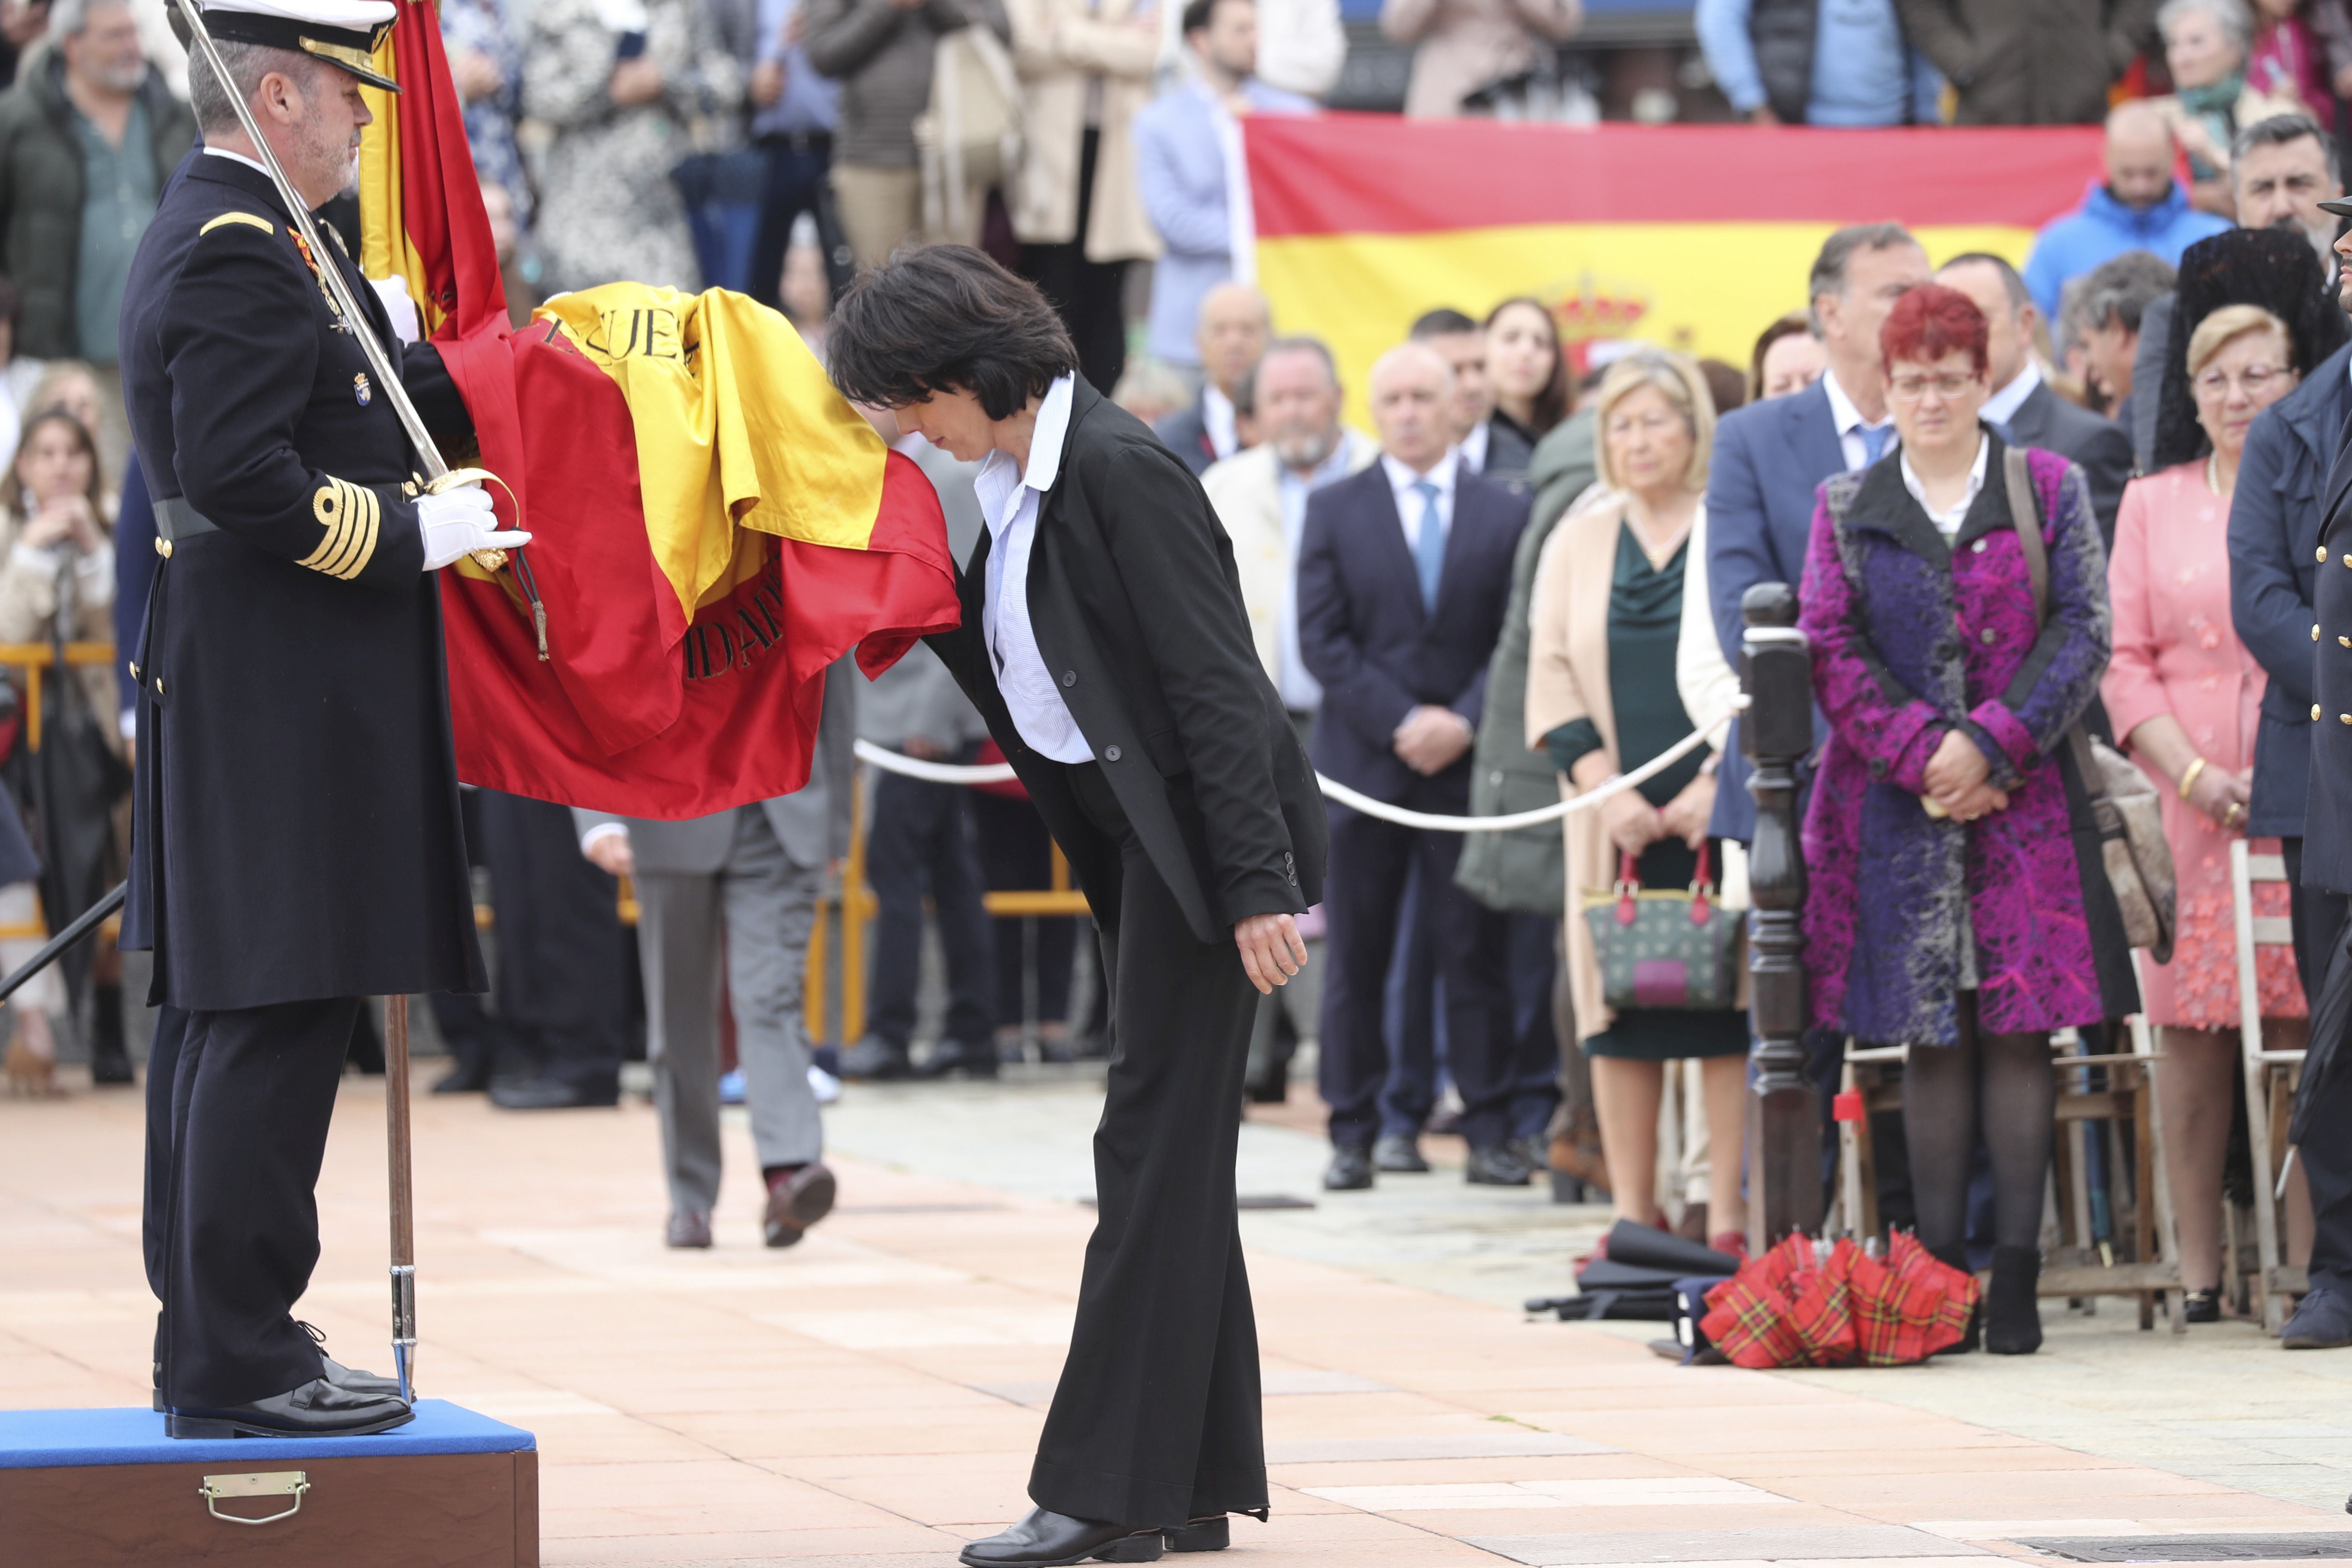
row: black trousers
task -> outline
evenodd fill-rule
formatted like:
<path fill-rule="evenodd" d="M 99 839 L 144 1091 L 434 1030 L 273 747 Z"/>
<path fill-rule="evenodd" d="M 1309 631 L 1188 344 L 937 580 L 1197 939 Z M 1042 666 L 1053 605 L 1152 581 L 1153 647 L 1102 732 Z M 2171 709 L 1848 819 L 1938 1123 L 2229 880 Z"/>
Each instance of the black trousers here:
<path fill-rule="evenodd" d="M 541 1077 L 603 1095 L 616 1093 L 627 1037 L 627 973 L 636 961 L 635 940 L 619 921 L 616 880 L 584 858 L 569 807 L 483 789 L 478 793 L 484 852 L 496 912 L 494 998 L 502 1032 L 500 1071 Z"/>
<path fill-rule="evenodd" d="M 2352 1062 L 2340 1060 L 2318 1092 L 2311 1127 L 2326 1133 L 2301 1145 L 2298 1153 L 2313 1204 L 2315 1235 L 2307 1275 L 2313 1286 L 2352 1291 Z M 2330 963 L 2352 962 L 2343 952 L 2352 897 L 2303 884 L 2301 837 L 2282 838 L 2285 872 L 2288 879 L 2298 968 L 2311 1007 L 2315 1012 Z"/>
<path fill-rule="evenodd" d="M 855 269 L 844 265 L 847 247 L 829 203 L 830 138 L 772 136 L 759 139 L 765 163 L 760 225 L 751 253 L 749 296 L 760 303 L 781 310 L 779 296 L 782 268 L 794 223 L 803 211 L 814 216 L 834 293 L 837 296 Z"/>
<path fill-rule="evenodd" d="M 1381 1130 L 1379 1098 L 1390 1067 L 1382 1029 L 1382 1001 L 1408 871 L 1418 868 L 1421 893 L 1417 916 L 1429 934 L 1444 994 L 1448 1070 L 1464 1102 L 1461 1133 L 1475 1148 L 1500 1144 L 1514 1132 L 1509 1110 L 1519 1072 L 1507 976 L 1508 918 L 1480 904 L 1454 882 L 1461 836 L 1405 827 L 1337 808 L 1330 816 L 1326 898 L 1328 972 L 1321 1027 L 1319 1084 L 1329 1111 L 1329 1135 L 1336 1147 L 1369 1147 Z"/>
<path fill-rule="evenodd" d="M 1256 997 L 1230 940 L 1200 942 L 1136 837 L 1097 763 L 1072 767 L 1074 793 L 1090 822 L 1121 845 L 1122 886 L 1116 910 L 1096 909 L 1114 1024 L 1106 1105 L 1094 1139 L 1098 1221 L 1087 1250 L 1070 1349 L 1041 1437 L 1029 1492 L 1039 1507 L 1076 1517 L 1149 1527 L 1266 1507 L 1257 1342 L 1235 1211 L 1235 1166 L 1243 1076 Z"/>
<path fill-rule="evenodd" d="M 163 1305 L 157 1338 L 157 1379 L 168 1405 L 182 1409 L 219 1408 L 285 1393 L 320 1375 L 320 1351 L 289 1315 L 308 1284 L 320 1252 L 315 1190 L 336 1092 L 362 1000 L 341 998 L 219 1012 L 161 1009 L 148 1085 L 148 1163 L 143 1226 L 151 1283 Z"/>
<path fill-rule="evenodd" d="M 1037 285 L 1053 305 L 1073 340 L 1085 377 L 1108 396 L 1123 374 L 1128 346 L 1123 303 L 1128 261 L 1100 262 L 1087 259 L 1085 248 L 1089 226 L 1100 132 L 1089 128 L 1083 132 L 1078 184 L 1076 229 L 1071 241 L 1064 244 L 1022 246 L 1019 271 Z"/>
<path fill-rule="evenodd" d="M 885 773 L 877 783 L 867 842 L 866 873 L 878 904 L 870 975 L 869 1032 L 904 1052 L 915 1026 L 923 939 L 923 900 L 927 891 L 932 900 L 947 969 L 950 1004 L 944 1028 L 948 1040 L 987 1047 L 995 1025 L 993 953 L 968 789 Z"/>

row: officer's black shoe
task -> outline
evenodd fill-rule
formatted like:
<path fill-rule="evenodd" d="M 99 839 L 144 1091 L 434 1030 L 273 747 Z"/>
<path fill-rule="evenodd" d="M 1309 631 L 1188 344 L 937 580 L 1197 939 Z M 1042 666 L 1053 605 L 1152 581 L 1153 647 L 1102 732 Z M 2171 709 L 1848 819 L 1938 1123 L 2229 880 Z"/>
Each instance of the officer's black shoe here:
<path fill-rule="evenodd" d="M 1076 1519 L 1034 1508 L 1028 1515 L 999 1534 L 969 1543 L 960 1553 L 960 1562 L 969 1568 L 1066 1568 L 1092 1560 L 1123 1563 L 1157 1562 L 1162 1555 L 1162 1532 L 1157 1529 L 1137 1530 L 1132 1526 Z"/>
<path fill-rule="evenodd" d="M 530 1110 L 616 1106 L 619 1099 L 617 1085 L 598 1088 L 540 1078 L 500 1078 L 492 1080 L 488 1093 L 492 1103 L 506 1110 Z"/>
<path fill-rule="evenodd" d="M 400 1391 L 397 1379 L 363 1370 L 347 1367 L 324 1354 L 325 1334 L 310 1322 L 297 1320 L 297 1324 L 320 1347 L 322 1364 L 321 1376 L 348 1391 L 394 1397 L 398 1397 Z"/>
<path fill-rule="evenodd" d="M 992 1043 L 976 1043 L 941 1040 L 929 1059 L 915 1069 L 915 1077 L 929 1079 L 942 1079 L 961 1071 L 973 1078 L 994 1079 L 998 1072 L 998 1060 Z"/>
<path fill-rule="evenodd" d="M 1227 1516 L 1220 1515 L 1210 1518 L 1194 1520 L 1182 1528 L 1164 1531 L 1166 1549 L 1172 1553 L 1224 1551 L 1230 1544 L 1230 1521 Z"/>
<path fill-rule="evenodd" d="M 223 1409 L 173 1409 L 166 1414 L 166 1433 L 173 1438 L 217 1439 L 238 1436 L 294 1437 L 367 1435 L 385 1431 L 408 1423 L 415 1417 L 409 1405 L 396 1397 L 344 1389 L 322 1376 L 289 1392 Z"/>
<path fill-rule="evenodd" d="M 890 1081 L 912 1077 L 914 1071 L 906 1047 L 870 1034 L 841 1054 L 837 1076 L 851 1081 Z"/>
<path fill-rule="evenodd" d="M 2352 1300 L 2344 1291 L 2319 1286 L 2307 1293 L 2281 1331 L 2282 1347 L 2292 1350 L 2352 1347 Z"/>
<path fill-rule="evenodd" d="M 1331 1191 L 1352 1191 L 1368 1190 L 1375 1184 L 1370 1150 L 1353 1146 L 1336 1146 L 1322 1180 L 1323 1188 Z"/>
<path fill-rule="evenodd" d="M 1372 1152 L 1373 1165 L 1381 1172 L 1401 1173 L 1427 1173 L 1431 1168 L 1419 1150 L 1416 1138 L 1404 1134 L 1386 1134 L 1377 1140 Z"/>
<path fill-rule="evenodd" d="M 1506 1143 L 1471 1148 L 1465 1164 L 1465 1181 L 1470 1184 L 1525 1187 L 1532 1177 L 1532 1169 L 1515 1149 Z"/>

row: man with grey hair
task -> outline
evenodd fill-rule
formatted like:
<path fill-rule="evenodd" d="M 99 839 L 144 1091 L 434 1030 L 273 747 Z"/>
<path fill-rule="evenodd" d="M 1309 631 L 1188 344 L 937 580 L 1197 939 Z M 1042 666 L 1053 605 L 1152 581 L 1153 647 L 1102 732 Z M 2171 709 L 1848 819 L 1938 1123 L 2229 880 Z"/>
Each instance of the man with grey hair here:
<path fill-rule="evenodd" d="M 194 123 L 144 54 L 128 0 L 57 0 L 50 27 L 55 44 L 30 76 L 0 100 L 0 268 L 19 289 L 22 306 L 16 353 L 35 359 L 77 358 L 107 367 L 118 360 L 117 324 L 132 256 L 153 213 L 163 181 L 194 140 Z"/>
<path fill-rule="evenodd" d="M 2277 114 L 2240 128 L 2231 144 L 2231 178 L 2239 226 L 2250 228 L 2276 227 L 2304 234 L 2330 269 L 2334 264 L 2331 248 L 2344 223 L 2318 204 L 2341 199 L 2344 194 L 2336 141 L 2305 113 Z"/>
<path fill-rule="evenodd" d="M 469 553 L 520 547 L 530 536 L 500 529 L 479 488 L 419 495 L 411 478 L 422 465 L 361 338 L 382 344 L 427 426 L 447 442 L 471 439 L 471 421 L 436 350 L 399 342 L 383 301 L 338 245 L 308 243 L 297 221 L 349 184 L 368 110 L 360 82 L 397 90 L 371 62 L 398 13 L 383 0 L 214 0 L 205 13 L 230 80 L 194 62 L 190 84 L 205 145 L 179 164 L 131 263 L 121 316 L 124 389 L 131 432 L 153 494 L 159 563 L 129 672 L 139 683 L 132 847 L 121 946 L 152 951 L 159 1017 L 148 1082 L 147 1259 L 160 1314 L 154 1396 L 173 1437 L 308 1436 L 381 1432 L 412 1418 L 396 1384 L 337 1365 L 292 1316 L 320 1251 L 314 1192 L 346 1049 L 366 997 L 484 989 L 459 811 L 436 573 Z M 287 200 L 236 111 L 241 100 L 292 193 Z"/>
<path fill-rule="evenodd" d="M 2146 313 L 2157 300 L 2168 298 L 2178 282 L 2175 268 L 2149 252 L 2131 251 L 2107 261 L 2070 286 L 2080 290 L 2077 312 L 2088 380 L 2105 403 L 2113 420 L 2127 432 L 2133 428 L 2136 385 L 2135 359 Z"/>

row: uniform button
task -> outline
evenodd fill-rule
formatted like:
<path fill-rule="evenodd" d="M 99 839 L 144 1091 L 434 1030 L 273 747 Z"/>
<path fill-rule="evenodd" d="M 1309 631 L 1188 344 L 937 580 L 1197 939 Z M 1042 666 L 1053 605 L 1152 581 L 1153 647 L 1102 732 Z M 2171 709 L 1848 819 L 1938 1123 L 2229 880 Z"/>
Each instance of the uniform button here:
<path fill-rule="evenodd" d="M 1061 683 L 1066 689 L 1075 687 L 1076 677 L 1075 671 L 1066 669 L 1061 678 Z"/>
<path fill-rule="evenodd" d="M 173 545 L 171 540 L 159 536 L 154 540 L 154 550 L 159 556 L 168 558 L 173 554 Z"/>
<path fill-rule="evenodd" d="M 1121 750 L 1118 746 L 1114 744 L 1107 748 L 1104 754 L 1105 760 L 1115 763 L 1121 759 Z"/>
<path fill-rule="evenodd" d="M 2347 568 L 2352 568 L 2352 552 L 2347 552 L 2342 557 L 2343 563 Z"/>
<path fill-rule="evenodd" d="M 1987 541 L 1983 539 L 1979 539 L 1971 546 L 1972 552 L 1980 554 L 1985 552 L 1987 545 Z"/>
<path fill-rule="evenodd" d="M 140 677 L 140 669 L 136 662 L 132 661 L 128 664 L 129 673 L 134 681 Z"/>
<path fill-rule="evenodd" d="M 163 695 L 165 688 L 163 679 L 158 676 L 154 682 L 155 690 L 158 696 Z"/>
<path fill-rule="evenodd" d="M 1995 629 L 1989 627 L 1982 629 L 1979 635 L 1980 643 L 1990 646 L 1996 642 L 1998 635 Z"/>
<path fill-rule="evenodd" d="M 2352 637 L 2344 637 L 2340 636 L 2338 639 L 2339 646 L 2348 649 L 2352 649 Z"/>

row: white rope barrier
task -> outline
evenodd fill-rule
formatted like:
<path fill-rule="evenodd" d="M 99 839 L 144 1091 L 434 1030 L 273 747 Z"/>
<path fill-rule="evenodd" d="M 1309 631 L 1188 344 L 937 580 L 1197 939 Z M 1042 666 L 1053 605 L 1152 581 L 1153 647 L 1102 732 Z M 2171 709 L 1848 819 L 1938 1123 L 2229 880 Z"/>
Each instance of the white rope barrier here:
<path fill-rule="evenodd" d="M 1559 820 L 1571 814 L 1594 808 L 1612 796 L 1637 786 L 1668 769 L 1701 745 L 1717 742 L 1734 717 L 1748 705 L 1743 693 L 1722 713 L 1647 763 L 1577 796 L 1538 808 L 1501 816 L 1469 817 L 1416 812 L 1379 801 L 1318 773 L 1317 784 L 1327 796 L 1362 814 L 1413 828 L 1462 833 L 1506 831 Z M 911 758 L 860 740 L 854 750 L 860 760 L 881 770 L 932 783 L 966 785 L 1004 782 L 1016 776 L 1009 763 L 968 766 L 946 764 Z"/>

